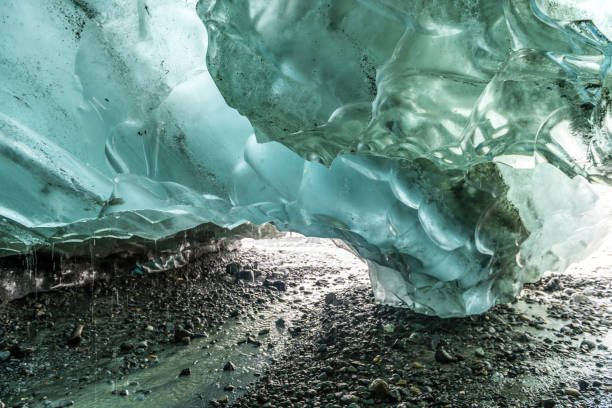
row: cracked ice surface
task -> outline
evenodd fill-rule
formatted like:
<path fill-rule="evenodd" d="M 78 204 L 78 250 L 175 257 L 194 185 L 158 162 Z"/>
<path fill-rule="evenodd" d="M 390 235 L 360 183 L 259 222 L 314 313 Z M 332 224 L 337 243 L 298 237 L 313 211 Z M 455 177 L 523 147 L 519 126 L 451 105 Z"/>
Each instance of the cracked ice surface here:
<path fill-rule="evenodd" d="M 229 229 L 246 222 L 273 222 L 279 229 L 344 240 L 369 263 L 374 292 L 380 301 L 442 316 L 460 316 L 480 312 L 517 294 L 524 282 L 536 280 L 546 270 L 561 270 L 594 250 L 610 229 L 610 205 L 595 184 L 609 184 L 612 165 L 612 73 L 612 3 L 591 1 L 513 0 L 443 0 L 406 2 L 401 0 L 275 1 L 150 0 L 5 0 L 1 9 L 0 92 L 0 252 L 5 255 L 59 242 L 77 242 L 97 237 L 157 239 L 209 221 Z"/>

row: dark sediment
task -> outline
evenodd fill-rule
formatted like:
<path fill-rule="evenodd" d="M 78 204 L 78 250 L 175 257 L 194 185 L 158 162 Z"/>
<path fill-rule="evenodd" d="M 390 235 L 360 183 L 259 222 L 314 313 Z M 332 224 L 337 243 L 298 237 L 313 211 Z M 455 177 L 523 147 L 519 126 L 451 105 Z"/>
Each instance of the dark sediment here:
<path fill-rule="evenodd" d="M 612 279 L 609 274 L 596 277 L 549 276 L 537 284 L 528 285 L 521 300 L 509 305 L 498 305 L 486 314 L 462 319 L 440 319 L 375 304 L 369 286 L 362 280 L 334 289 L 334 269 L 343 266 L 335 259 L 295 261 L 301 255 L 281 250 L 264 253 L 251 249 L 202 258 L 176 271 L 147 275 L 111 274 L 84 287 L 32 295 L 9 303 L 0 310 L 0 400 L 12 406 L 36 406 L 44 396 L 44 382 L 55 381 L 77 388 L 119 377 L 128 382 L 132 373 L 155 368 L 158 354 L 187 347 L 190 341 L 205 341 L 226 321 L 254 322 L 269 303 L 296 310 L 292 318 L 273 317 L 270 328 L 258 330 L 241 340 L 254 353 L 263 353 L 275 345 L 268 339 L 270 330 L 282 331 L 290 338 L 266 369 L 257 373 L 250 387 L 234 386 L 234 375 L 245 368 L 232 364 L 234 370 L 226 370 L 227 382 L 218 384 L 218 395 L 204 395 L 185 406 L 296 407 L 612 407 L 612 360 L 610 356 Z M 146 384 L 137 384 L 115 390 L 116 398 L 142 396 L 154 403 L 156 394 L 146 389 Z M 197 361 L 187 361 L 172 375 L 185 381 L 200 374 Z M 322 291 L 316 303 L 305 305 L 299 299 L 317 295 L 317 290 Z M 225 358 L 216 368 L 222 372 L 229 360 Z"/>

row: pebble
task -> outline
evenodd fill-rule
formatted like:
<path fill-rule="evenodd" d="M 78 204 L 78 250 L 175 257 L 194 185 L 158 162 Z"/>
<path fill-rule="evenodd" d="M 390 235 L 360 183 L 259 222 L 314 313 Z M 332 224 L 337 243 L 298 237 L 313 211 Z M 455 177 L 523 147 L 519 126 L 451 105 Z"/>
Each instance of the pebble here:
<path fill-rule="evenodd" d="M 237 279 L 252 282 L 256 279 L 252 270 L 248 270 L 244 269 L 245 270 L 242 270 L 236 274 Z"/>
<path fill-rule="evenodd" d="M 238 274 L 241 269 L 242 268 L 240 264 L 236 262 L 233 262 L 226 265 L 226 273 L 227 273 L 234 276 Z"/>
<path fill-rule="evenodd" d="M 556 405 L 556 401 L 552 399 L 543 399 L 539 401 L 537 405 L 538 408 L 554 408 Z"/>
<path fill-rule="evenodd" d="M 282 291 L 286 291 L 286 286 L 285 282 L 281 281 L 275 281 L 271 283 L 271 286 L 275 287 L 277 290 Z"/>
<path fill-rule="evenodd" d="M 444 348 L 440 347 L 439 346 L 435 353 L 435 360 L 439 362 L 444 364 L 453 362 L 457 361 L 456 358 L 449 354 Z"/>
<path fill-rule="evenodd" d="M 127 352 L 133 350 L 135 347 L 133 343 L 127 342 L 123 342 L 120 346 L 121 351 Z"/>
<path fill-rule="evenodd" d="M 327 294 L 326 294 L 324 299 L 326 304 L 329 305 L 338 303 L 337 302 L 337 298 L 335 293 L 331 292 Z"/>
<path fill-rule="evenodd" d="M 191 370 L 188 366 L 188 368 L 185 368 L 180 372 L 179 377 L 183 377 L 190 376 L 191 374 Z"/>
<path fill-rule="evenodd" d="M 378 378 L 371 382 L 368 388 L 370 392 L 375 398 L 382 399 L 389 395 L 390 388 L 387 382 L 382 379 Z"/>
<path fill-rule="evenodd" d="M 563 389 L 564 393 L 569 396 L 579 397 L 581 394 L 579 390 L 572 388 L 568 387 Z"/>
<path fill-rule="evenodd" d="M 223 368 L 224 371 L 234 371 L 236 370 L 236 366 L 230 361 L 228 361 Z"/>
<path fill-rule="evenodd" d="M 580 345 L 580 349 L 585 350 L 583 351 L 588 351 L 592 350 L 596 348 L 596 344 L 594 342 L 587 339 L 586 339 L 582 341 Z"/>
<path fill-rule="evenodd" d="M 71 347 L 76 347 L 80 345 L 82 341 L 82 333 L 84 326 L 85 325 L 80 324 L 76 325 L 71 336 L 68 340 L 67 344 Z"/>
<path fill-rule="evenodd" d="M 11 347 L 10 351 L 10 355 L 13 356 L 18 359 L 21 359 L 33 353 L 34 349 L 32 348 L 22 348 L 20 345 L 16 344 Z"/>

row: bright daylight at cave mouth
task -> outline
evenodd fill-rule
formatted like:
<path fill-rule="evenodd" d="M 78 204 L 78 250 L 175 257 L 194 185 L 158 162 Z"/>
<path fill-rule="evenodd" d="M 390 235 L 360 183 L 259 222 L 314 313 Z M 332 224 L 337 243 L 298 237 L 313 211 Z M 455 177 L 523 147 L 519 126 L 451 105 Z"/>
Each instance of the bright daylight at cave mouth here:
<path fill-rule="evenodd" d="M 611 407 L 612 399 L 612 2 L 595 0 L 1 0 L 0 9 L 0 408 L 119 407 L 405 408 L 428 407 Z"/>

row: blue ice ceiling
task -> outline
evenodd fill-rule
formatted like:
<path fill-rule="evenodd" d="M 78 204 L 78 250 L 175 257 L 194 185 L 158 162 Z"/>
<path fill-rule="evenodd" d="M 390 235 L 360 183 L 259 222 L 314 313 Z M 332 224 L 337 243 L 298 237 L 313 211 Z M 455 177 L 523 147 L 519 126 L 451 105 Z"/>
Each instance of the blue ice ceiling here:
<path fill-rule="evenodd" d="M 610 229 L 610 207 L 593 184 L 608 185 L 612 168 L 612 42 L 612 3 L 587 1 L 397 0 L 217 0 L 3 0 L 0 15 L 0 255 L 24 253 L 41 246 L 103 237 L 156 239 L 208 222 L 229 228 L 245 223 L 273 222 L 278 228 L 315 236 L 341 238 L 368 260 L 374 293 L 379 301 L 442 316 L 461 316 L 481 312 L 516 295 L 524 282 L 536 280 L 547 270 L 562 270 L 594 249 Z"/>

